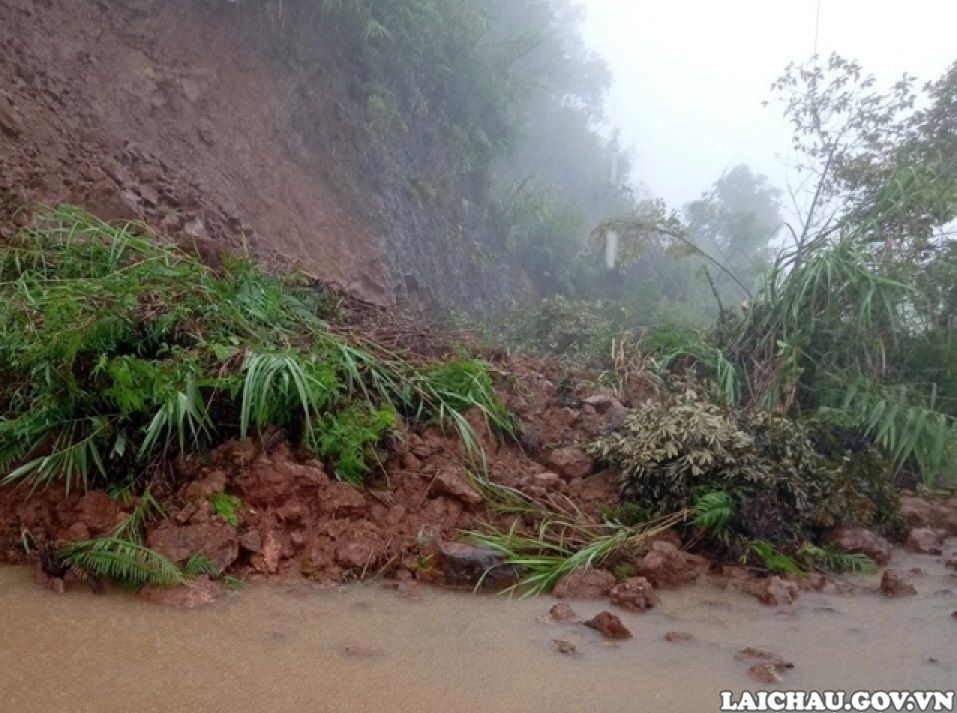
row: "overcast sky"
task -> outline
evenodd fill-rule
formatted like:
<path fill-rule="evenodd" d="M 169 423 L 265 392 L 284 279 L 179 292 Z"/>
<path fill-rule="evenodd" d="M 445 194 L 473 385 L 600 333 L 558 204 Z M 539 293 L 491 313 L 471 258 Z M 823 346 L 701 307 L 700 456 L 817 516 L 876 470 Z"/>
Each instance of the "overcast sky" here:
<path fill-rule="evenodd" d="M 611 118 L 622 130 L 622 142 L 635 148 L 636 164 L 635 178 L 675 207 L 700 196 L 726 168 L 744 162 L 783 188 L 787 173 L 780 157 L 787 158 L 791 133 L 778 105 L 760 106 L 770 95 L 768 89 L 790 61 L 804 62 L 814 53 L 817 0 L 582 0 L 589 10 L 584 35 L 608 59 L 616 80 L 608 105 Z M 890 84 L 906 72 L 923 80 L 939 77 L 957 58 L 957 0 L 820 0 L 818 51 L 823 57 L 834 51 L 861 62 L 865 71 Z"/>

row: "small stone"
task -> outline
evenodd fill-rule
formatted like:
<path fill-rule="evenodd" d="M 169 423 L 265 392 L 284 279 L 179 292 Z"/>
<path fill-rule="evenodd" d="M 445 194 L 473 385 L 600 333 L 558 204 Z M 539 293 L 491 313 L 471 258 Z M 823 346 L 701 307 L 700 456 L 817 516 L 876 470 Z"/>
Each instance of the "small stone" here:
<path fill-rule="evenodd" d="M 202 575 L 182 585 L 171 587 L 165 587 L 149 584 L 141 588 L 137 594 L 142 599 L 149 602 L 180 608 L 192 609 L 214 602 L 223 592 L 222 587 L 206 575 Z"/>
<path fill-rule="evenodd" d="M 548 466 L 563 478 L 569 480 L 583 478 L 591 473 L 594 467 L 592 458 L 585 453 L 582 449 L 575 446 L 569 446 L 553 450 L 548 459 Z"/>
<path fill-rule="evenodd" d="M 605 413 L 612 405 L 614 400 L 611 396 L 604 394 L 596 394 L 582 399 L 582 404 L 586 405 L 592 408 L 596 413 L 601 414 Z"/>
<path fill-rule="evenodd" d="M 748 670 L 748 674 L 754 679 L 762 683 L 776 683 L 780 681 L 777 668 L 770 662 L 762 662 L 752 665 Z"/>
<path fill-rule="evenodd" d="M 433 480 L 431 491 L 435 496 L 445 496 L 457 499 L 469 506 L 476 507 L 484 503 L 484 498 L 478 491 L 465 481 L 463 477 L 450 468 L 438 472 Z"/>
<path fill-rule="evenodd" d="M 553 642 L 559 652 L 563 654 L 570 655 L 577 653 L 576 645 L 568 641 L 555 639 Z"/>
<path fill-rule="evenodd" d="M 767 578 L 750 584 L 749 593 L 759 600 L 762 604 L 784 606 L 792 604 L 799 595 L 799 586 L 794 582 L 785 580 L 778 576 Z"/>
<path fill-rule="evenodd" d="M 632 611 L 643 611 L 648 608 L 652 608 L 660 603 L 660 598 L 656 595 L 650 582 L 645 577 L 632 577 L 618 584 L 610 591 L 609 598 L 612 603 Z"/>
<path fill-rule="evenodd" d="M 553 596 L 563 599 L 592 599 L 607 596 L 615 586 L 617 581 L 613 573 L 604 570 L 589 568 L 579 568 L 559 579 L 552 591 Z"/>
<path fill-rule="evenodd" d="M 587 621 L 583 622 L 585 626 L 595 629 L 601 633 L 606 638 L 616 640 L 620 640 L 629 639 L 633 636 L 617 616 L 607 611 L 602 611 L 593 618 Z"/>
<path fill-rule="evenodd" d="M 440 541 L 437 545 L 435 565 L 441 576 L 443 583 L 454 586 L 469 586 L 473 587 L 481 582 L 482 589 L 491 591 L 505 588 L 517 582 L 517 573 L 513 566 L 505 564 L 504 556 L 495 550 L 469 545 L 465 543 Z"/>
<path fill-rule="evenodd" d="M 336 550 L 335 558 L 338 564 L 343 567 L 349 569 L 364 569 L 374 564 L 374 550 L 368 543 L 353 541 L 340 546 Z"/>
<path fill-rule="evenodd" d="M 909 596 L 918 594 L 916 589 L 895 571 L 887 568 L 884 573 L 880 585 L 880 590 L 885 596 L 892 597 Z"/>
<path fill-rule="evenodd" d="M 937 555 L 942 554 L 944 536 L 946 533 L 927 527 L 925 528 L 915 528 L 911 530 L 905 543 L 906 550 L 920 554 Z"/>
<path fill-rule="evenodd" d="M 256 530 L 252 530 L 245 533 L 240 537 L 239 543 L 242 548 L 253 553 L 257 553 L 261 551 L 262 547 L 262 541 L 260 533 Z"/>
<path fill-rule="evenodd" d="M 563 623 L 580 621 L 575 611 L 566 603 L 562 602 L 552 606 L 547 614 L 538 619 L 544 623 Z"/>
<path fill-rule="evenodd" d="M 669 642 L 681 642 L 693 640 L 693 636 L 689 633 L 685 632 L 673 631 L 669 631 L 664 636 L 665 640 Z"/>

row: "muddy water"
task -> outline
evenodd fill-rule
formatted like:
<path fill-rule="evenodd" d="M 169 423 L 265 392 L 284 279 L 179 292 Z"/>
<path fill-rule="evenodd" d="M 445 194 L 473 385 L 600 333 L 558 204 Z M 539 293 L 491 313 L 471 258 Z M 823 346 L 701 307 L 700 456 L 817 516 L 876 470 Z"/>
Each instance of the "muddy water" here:
<path fill-rule="evenodd" d="M 0 568 L 0 710 L 22 713 L 283 712 L 532 712 L 717 711 L 719 691 L 768 688 L 749 680 L 745 663 L 733 660 L 736 651 L 747 646 L 766 647 L 796 663 L 779 687 L 802 689 L 952 688 L 957 680 L 957 623 L 950 616 L 957 606 L 957 579 L 935 559 L 897 556 L 897 568 L 924 567 L 926 574 L 911 577 L 921 595 L 891 601 L 863 589 L 855 594 L 803 594 L 794 613 L 782 613 L 745 596 L 702 585 L 664 594 L 661 607 L 641 615 L 619 612 L 636 637 L 611 647 L 603 644 L 597 633 L 580 625 L 545 625 L 536 619 L 550 608 L 551 599 L 515 601 L 423 589 L 417 601 L 374 585 L 322 591 L 286 585 L 251 585 L 202 610 L 169 610 L 119 593 L 99 597 L 78 589 L 62 597 L 38 588 L 25 569 Z M 574 642 L 579 652 L 572 656 L 558 654 L 551 641 L 558 638 Z M 574 602 L 577 613 L 588 618 L 604 607 L 601 602 Z M 662 636 L 671 629 L 692 633 L 692 642 L 667 643 Z"/>

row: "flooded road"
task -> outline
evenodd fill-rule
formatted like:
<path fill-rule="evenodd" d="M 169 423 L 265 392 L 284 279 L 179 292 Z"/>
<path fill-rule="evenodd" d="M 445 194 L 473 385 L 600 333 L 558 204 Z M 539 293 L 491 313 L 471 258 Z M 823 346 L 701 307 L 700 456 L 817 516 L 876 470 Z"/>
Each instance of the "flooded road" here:
<path fill-rule="evenodd" d="M 769 689 L 747 678 L 748 663 L 735 660 L 735 651 L 748 646 L 766 648 L 796 663 L 775 689 L 951 689 L 957 681 L 957 578 L 934 558 L 896 555 L 893 565 L 902 571 L 920 565 L 927 574 L 909 575 L 921 595 L 892 601 L 866 590 L 852 595 L 804 593 L 792 614 L 763 606 L 747 595 L 719 590 L 705 584 L 662 593 L 662 605 L 641 615 L 616 610 L 635 638 L 607 646 L 596 632 L 577 624 L 544 624 L 537 620 L 555 601 L 549 598 L 522 601 L 425 589 L 415 601 L 374 584 L 321 591 L 298 585 L 252 584 L 208 607 L 192 611 L 166 609 L 118 592 L 99 597 L 80 587 L 61 597 L 38 587 L 26 568 L 0 568 L 0 710 L 19 713 L 302 712 L 529 713 L 648 711 L 684 713 L 718 710 L 720 690 Z M 580 617 L 587 618 L 608 607 L 605 601 L 571 602 Z M 553 639 L 566 639 L 578 647 L 575 656 L 557 653 Z M 693 641 L 668 643 L 663 634 L 676 630 L 693 634 Z M 876 587 L 877 578 L 859 580 Z"/>

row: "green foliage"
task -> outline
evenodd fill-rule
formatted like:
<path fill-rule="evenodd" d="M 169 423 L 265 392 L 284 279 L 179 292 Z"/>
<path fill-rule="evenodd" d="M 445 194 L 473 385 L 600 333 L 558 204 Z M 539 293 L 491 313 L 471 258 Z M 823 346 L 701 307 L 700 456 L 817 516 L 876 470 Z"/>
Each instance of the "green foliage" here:
<path fill-rule="evenodd" d="M 495 395 L 487 368 L 480 362 L 456 359 L 447 366 L 409 363 L 359 337 L 334 334 L 323 321 L 330 304 L 326 292 L 308 288 L 294 276 L 279 280 L 244 259 L 230 259 L 216 274 L 192 256 L 153 239 L 142 225 L 109 225 L 75 208 L 67 206 L 41 213 L 36 222 L 0 248 L 0 475 L 3 483 L 26 482 L 34 489 L 60 482 L 67 491 L 95 485 L 118 491 L 133 489 L 158 464 L 182 452 L 196 452 L 235 435 L 241 438 L 270 426 L 284 427 L 305 447 L 332 459 L 339 476 L 357 482 L 375 456 L 374 441 L 395 423 L 396 412 L 413 413 L 456 428 L 473 453 L 479 450 L 463 411 L 476 406 L 504 433 L 514 429 L 512 419 Z"/>
<path fill-rule="evenodd" d="M 220 568 L 215 565 L 203 552 L 196 552 L 188 558 L 181 568 L 182 577 L 186 580 L 193 579 L 196 577 L 204 574 L 212 576 L 218 576 L 221 572 Z"/>
<path fill-rule="evenodd" d="M 115 537 L 105 537 L 86 541 L 67 543 L 60 546 L 60 553 L 69 565 L 87 573 L 108 577 L 124 585 L 135 586 L 152 583 L 164 586 L 183 583 L 183 574 L 175 565 L 162 555 L 140 544 Z"/>
<path fill-rule="evenodd" d="M 799 553 L 809 566 L 831 572 L 847 572 L 863 574 L 876 574 L 878 569 L 874 562 L 864 554 L 844 552 L 832 544 L 822 547 L 816 546 L 805 542 Z"/>
<path fill-rule="evenodd" d="M 592 455 L 621 471 L 621 491 L 625 497 L 659 515 L 690 508 L 695 512 L 692 524 L 728 534 L 722 539 L 733 549 L 740 549 L 743 542 L 754 539 L 766 540 L 773 545 L 795 547 L 798 542 L 814 538 L 822 529 L 838 524 L 876 525 L 877 498 L 884 518 L 892 517 L 893 503 L 885 495 L 890 483 L 886 471 L 879 484 L 869 485 L 861 473 L 842 469 L 845 461 L 829 462 L 818 452 L 802 425 L 777 415 L 749 409 L 741 410 L 716 404 L 691 388 L 658 402 L 649 401 L 639 405 L 621 428 L 596 439 L 588 448 Z"/>
<path fill-rule="evenodd" d="M 792 558 L 780 552 L 769 543 L 762 540 L 758 540 L 750 543 L 750 550 L 758 556 L 766 569 L 773 574 L 801 574 L 805 572 Z"/>
<path fill-rule="evenodd" d="M 721 491 L 710 491 L 695 498 L 693 505 L 694 514 L 691 521 L 694 526 L 718 532 L 724 529 L 732 519 L 735 514 L 735 504 L 731 495 Z"/>
<path fill-rule="evenodd" d="M 324 420 L 318 436 L 318 451 L 321 455 L 333 458 L 336 477 L 359 486 L 369 468 L 368 463 L 371 459 L 378 461 L 375 445 L 386 431 L 396 424 L 396 412 L 390 408 L 372 409 L 362 405 L 353 405 L 339 412 L 328 414 Z"/>
<path fill-rule="evenodd" d="M 238 513 L 242 504 L 240 498 L 233 495 L 229 495 L 222 491 L 218 491 L 209 496 L 208 500 L 210 511 L 215 515 L 221 516 L 226 522 L 234 527 L 238 527 Z"/>
<path fill-rule="evenodd" d="M 638 554 L 651 538 L 684 518 L 685 512 L 674 514 L 635 526 L 615 524 L 595 525 L 577 513 L 570 515 L 529 511 L 525 514 L 538 518 L 538 524 L 530 533 L 519 530 L 521 518 L 517 518 L 508 530 L 489 528 L 487 532 L 469 532 L 468 539 L 475 544 L 495 550 L 503 555 L 506 564 L 517 568 L 520 573 L 519 582 L 504 591 L 510 594 L 522 590 L 522 596 L 530 596 L 549 591 L 561 577 L 581 568 L 587 568 L 608 562 L 616 557 L 626 558 Z"/>

